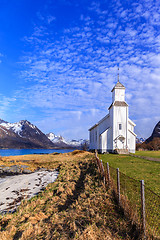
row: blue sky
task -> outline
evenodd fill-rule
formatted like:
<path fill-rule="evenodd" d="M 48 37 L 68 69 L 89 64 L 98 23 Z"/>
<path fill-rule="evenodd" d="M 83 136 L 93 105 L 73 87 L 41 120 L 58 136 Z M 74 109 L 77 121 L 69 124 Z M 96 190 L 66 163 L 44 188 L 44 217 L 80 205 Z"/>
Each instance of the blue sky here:
<path fill-rule="evenodd" d="M 0 96 L 0 118 L 10 122 L 14 122 L 24 119 L 28 120 L 39 127 L 44 133 L 53 132 L 69 139 L 88 138 L 88 128 L 94 124 L 108 113 L 108 108 L 111 103 L 111 90 L 117 80 L 117 66 L 120 66 L 120 81 L 126 86 L 126 100 L 129 105 L 129 116 L 136 124 L 136 132 L 138 136 L 149 137 L 155 125 L 160 119 L 160 111 L 159 106 L 160 96 L 160 1 L 148 0 L 137 1 L 107 0 L 96 1 L 78 0 L 8 0 L 10 1 L 0 0 L 0 77 L 1 81 Z"/>

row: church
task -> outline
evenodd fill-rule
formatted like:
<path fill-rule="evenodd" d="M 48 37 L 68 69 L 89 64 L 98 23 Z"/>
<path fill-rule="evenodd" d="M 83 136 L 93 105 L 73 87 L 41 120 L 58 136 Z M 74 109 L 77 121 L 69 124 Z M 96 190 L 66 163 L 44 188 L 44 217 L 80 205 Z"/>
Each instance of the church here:
<path fill-rule="evenodd" d="M 135 153 L 136 141 L 136 135 L 134 132 L 135 123 L 131 120 L 128 117 L 128 105 L 125 100 L 125 88 L 119 81 L 119 76 L 116 84 L 113 88 L 111 92 L 112 92 L 112 102 L 108 109 L 109 113 L 102 119 L 97 123 L 89 129 L 90 134 L 89 139 L 90 137 L 90 150 L 94 150 L 96 149 L 101 153 L 105 153 L 107 152 L 123 154 L 128 153 L 128 152 Z"/>

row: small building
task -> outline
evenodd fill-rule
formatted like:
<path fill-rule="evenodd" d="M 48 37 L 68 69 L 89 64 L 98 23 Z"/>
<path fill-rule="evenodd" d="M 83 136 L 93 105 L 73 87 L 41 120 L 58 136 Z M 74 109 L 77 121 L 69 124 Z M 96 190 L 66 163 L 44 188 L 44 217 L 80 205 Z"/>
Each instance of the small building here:
<path fill-rule="evenodd" d="M 93 126 L 89 129 L 90 134 L 89 139 L 90 137 L 90 150 L 94 150 L 97 149 L 97 150 L 102 153 L 109 152 L 115 153 L 113 152 L 122 153 L 126 153 L 130 152 L 133 153 L 135 152 L 136 142 L 136 135 L 134 132 L 135 123 L 128 118 L 128 105 L 125 100 L 125 87 L 120 83 L 118 78 L 118 81 L 111 91 L 112 93 L 112 104 L 108 107 L 109 112 L 106 116 Z"/>

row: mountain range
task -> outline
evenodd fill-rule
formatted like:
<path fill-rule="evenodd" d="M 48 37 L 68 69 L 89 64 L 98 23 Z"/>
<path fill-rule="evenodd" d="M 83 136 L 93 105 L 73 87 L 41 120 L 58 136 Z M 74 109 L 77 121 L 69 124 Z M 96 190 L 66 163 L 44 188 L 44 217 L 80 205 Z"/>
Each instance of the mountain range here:
<path fill-rule="evenodd" d="M 156 138 L 160 138 L 160 121 L 159 121 L 154 128 L 154 129 L 151 136 L 147 139 L 146 140 L 145 142 L 148 143 L 152 141 L 152 140 Z"/>
<path fill-rule="evenodd" d="M 138 149 L 136 150 L 160 150 L 160 121 L 159 121 L 154 128 L 152 133 L 150 137 L 148 138 L 143 142 L 137 142 L 136 148 Z"/>
<path fill-rule="evenodd" d="M 87 140 L 82 140 L 82 139 L 78 141 L 77 140 L 67 141 L 61 136 L 57 136 L 53 133 L 45 134 L 33 124 L 26 120 L 22 120 L 18 122 L 14 123 L 10 123 L 0 119 L 0 148 L 14 148 L 18 149 L 25 148 L 23 149 L 30 148 L 28 149 L 35 148 L 53 149 L 58 148 L 80 148 L 84 146 L 82 145 L 86 145 Z"/>

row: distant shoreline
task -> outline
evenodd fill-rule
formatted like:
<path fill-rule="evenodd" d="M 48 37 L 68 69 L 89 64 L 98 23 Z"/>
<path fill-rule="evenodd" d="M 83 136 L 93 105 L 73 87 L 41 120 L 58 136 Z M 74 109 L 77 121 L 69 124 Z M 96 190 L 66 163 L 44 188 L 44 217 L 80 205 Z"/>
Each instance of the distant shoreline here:
<path fill-rule="evenodd" d="M 64 153 L 71 152 L 75 149 L 60 149 L 56 148 L 58 149 L 0 149 L 0 155 L 1 157 L 14 156 L 24 155 L 35 154 L 54 154 L 55 152 L 58 153 Z"/>

